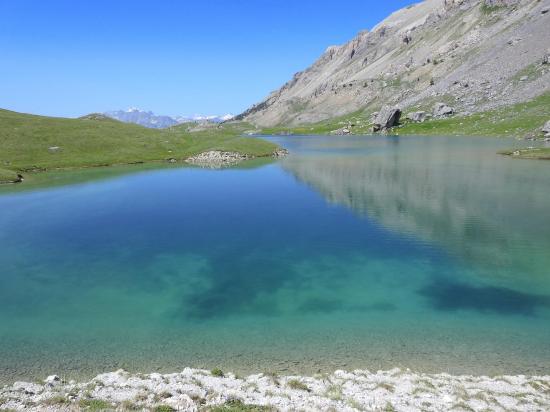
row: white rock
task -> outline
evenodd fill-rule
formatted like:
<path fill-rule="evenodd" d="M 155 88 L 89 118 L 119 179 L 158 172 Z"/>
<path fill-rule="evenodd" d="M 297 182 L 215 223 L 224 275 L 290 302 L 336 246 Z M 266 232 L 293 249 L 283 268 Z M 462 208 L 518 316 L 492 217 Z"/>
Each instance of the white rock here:
<path fill-rule="evenodd" d="M 61 383 L 61 380 L 59 376 L 55 375 L 50 375 L 43 381 L 47 384 L 54 385 Z"/>

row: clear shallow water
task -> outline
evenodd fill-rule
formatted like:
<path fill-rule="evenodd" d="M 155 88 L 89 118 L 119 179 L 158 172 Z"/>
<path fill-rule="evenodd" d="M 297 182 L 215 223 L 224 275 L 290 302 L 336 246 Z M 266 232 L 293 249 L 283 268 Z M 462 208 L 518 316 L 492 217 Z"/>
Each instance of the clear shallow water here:
<path fill-rule="evenodd" d="M 273 137 L 293 154 L 280 162 L 254 168 L 218 170 L 184 168 L 149 171 L 71 185 L 22 192 L 0 191 L 0 381 L 39 378 L 54 372 L 70 377 L 85 377 L 121 367 L 134 371 L 175 371 L 187 366 L 224 369 L 244 373 L 264 371 L 307 373 L 337 369 L 409 367 L 418 371 L 487 374 L 519 373 L 538 374 L 550 372 L 550 163 L 509 159 L 493 154 L 514 144 L 507 140 L 465 138 Z"/>

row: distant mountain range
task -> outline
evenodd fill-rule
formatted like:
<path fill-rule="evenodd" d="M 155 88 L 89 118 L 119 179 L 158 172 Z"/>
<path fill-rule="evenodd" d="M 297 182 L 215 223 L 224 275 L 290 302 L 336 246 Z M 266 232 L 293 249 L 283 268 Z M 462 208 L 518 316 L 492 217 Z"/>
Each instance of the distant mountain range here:
<path fill-rule="evenodd" d="M 123 122 L 136 124 L 150 128 L 167 128 L 178 124 L 190 122 L 207 123 L 220 123 L 232 119 L 233 115 L 229 114 L 223 115 L 205 115 L 183 116 L 178 116 L 174 117 L 162 115 L 157 115 L 150 111 L 145 111 L 135 108 L 130 108 L 127 110 L 108 111 L 103 114 L 109 117 Z"/>

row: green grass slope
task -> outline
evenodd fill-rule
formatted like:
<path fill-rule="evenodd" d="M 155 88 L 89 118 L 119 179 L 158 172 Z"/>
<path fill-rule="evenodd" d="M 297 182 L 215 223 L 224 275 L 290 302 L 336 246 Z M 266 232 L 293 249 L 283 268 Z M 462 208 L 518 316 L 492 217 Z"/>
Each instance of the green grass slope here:
<path fill-rule="evenodd" d="M 403 118 L 400 126 L 394 128 L 389 132 L 401 135 L 442 135 L 475 136 L 520 137 L 541 137 L 540 129 L 546 121 L 550 120 L 550 93 L 546 93 L 528 102 L 466 116 L 455 116 L 450 118 L 429 120 L 422 123 L 409 122 Z M 371 134 L 372 125 L 370 119 L 373 112 L 380 108 L 368 107 L 363 110 L 347 115 L 316 123 L 293 127 L 281 126 L 263 129 L 262 134 L 274 134 L 287 133 L 301 135 L 307 135 L 328 134 L 332 131 L 346 127 L 354 134 Z"/>
<path fill-rule="evenodd" d="M 536 137 L 541 135 L 540 130 L 546 121 L 550 120 L 550 92 L 531 101 L 507 107 L 463 117 L 459 116 L 437 120 L 433 120 L 422 123 L 407 123 L 395 130 L 400 134 L 439 135 L 497 136 L 520 137 Z"/>
<path fill-rule="evenodd" d="M 182 160 L 192 155 L 211 150 L 234 151 L 258 157 L 270 156 L 278 147 L 272 143 L 259 139 L 241 136 L 242 130 L 249 125 L 230 125 L 194 133 L 189 133 L 181 128 L 159 130 L 146 128 L 136 125 L 124 123 L 93 114 L 77 119 L 56 118 L 24 114 L 0 109 L 0 168 L 6 169 L 0 173 L 1 179 L 12 176 L 14 172 L 39 171 L 64 168 L 74 168 L 161 161 L 168 159 Z"/>

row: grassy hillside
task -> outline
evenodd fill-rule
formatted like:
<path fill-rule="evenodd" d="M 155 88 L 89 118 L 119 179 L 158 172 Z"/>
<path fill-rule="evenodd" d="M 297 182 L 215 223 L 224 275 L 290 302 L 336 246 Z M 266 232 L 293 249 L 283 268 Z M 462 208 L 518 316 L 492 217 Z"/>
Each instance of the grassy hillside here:
<path fill-rule="evenodd" d="M 546 121 L 550 120 L 550 93 L 546 93 L 527 103 L 522 103 L 500 109 L 472 115 L 465 117 L 456 117 L 419 123 L 406 123 L 396 131 L 400 134 L 410 134 L 431 135 L 435 134 L 450 135 L 491 136 L 534 137 L 540 135 L 540 130 Z"/>
<path fill-rule="evenodd" d="M 540 136 L 540 130 L 546 121 L 550 120 L 550 93 L 546 93 L 531 101 L 495 110 L 468 116 L 456 116 L 444 119 L 431 120 L 420 123 L 414 123 L 404 120 L 400 126 L 392 129 L 391 133 L 402 135 L 446 135 L 469 136 L 528 137 Z M 301 135 L 314 134 L 328 134 L 332 131 L 346 127 L 354 134 L 371 134 L 371 115 L 377 108 L 369 107 L 364 110 L 322 122 L 289 128 L 284 126 L 262 129 L 262 133 L 269 134 L 289 133 Z M 405 112 L 413 111 L 419 108 L 415 108 Z M 427 110 L 430 108 L 421 108 Z"/>
<path fill-rule="evenodd" d="M 0 179 L 9 180 L 15 172 L 39 171 L 63 168 L 72 168 L 160 161 L 173 158 L 179 160 L 207 150 L 219 150 L 234 151 L 259 157 L 270 156 L 277 147 L 273 144 L 264 140 L 240 136 L 243 130 L 250 125 L 245 124 L 229 125 L 214 129 L 190 133 L 181 128 L 175 128 L 163 130 L 148 129 L 140 126 L 124 123 L 101 116 L 89 115 L 79 119 L 56 118 L 32 115 L 0 110 L 0 168 L 5 170 L 0 172 Z"/>

